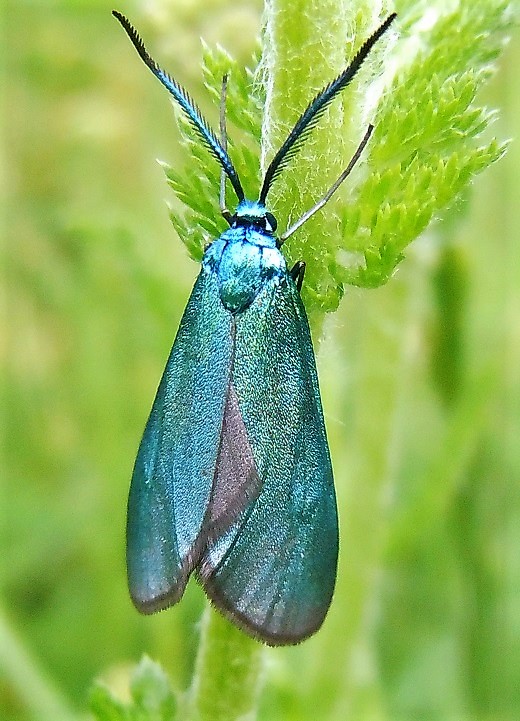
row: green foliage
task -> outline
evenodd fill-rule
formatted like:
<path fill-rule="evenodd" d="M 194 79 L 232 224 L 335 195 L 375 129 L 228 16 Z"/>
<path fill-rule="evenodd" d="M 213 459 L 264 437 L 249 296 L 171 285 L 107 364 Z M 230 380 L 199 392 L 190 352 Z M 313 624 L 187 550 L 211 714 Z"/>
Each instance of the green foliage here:
<path fill-rule="evenodd" d="M 496 114 L 482 106 L 476 93 L 494 72 L 496 59 L 512 21 L 510 2 L 501 0 L 484 3 L 461 2 L 454 8 L 440 1 L 419 12 L 417 6 L 404 13 L 361 72 L 346 100 L 341 117 L 330 120 L 335 111 L 315 130 L 309 153 L 313 171 L 309 173 L 309 155 L 294 160 L 273 206 L 282 218 L 297 217 L 326 192 L 332 165 L 336 166 L 346 143 L 337 137 L 337 127 L 353 128 L 355 120 L 363 119 L 350 138 L 359 137 L 370 119 L 377 127 L 362 160 L 362 168 L 349 179 L 341 201 L 323 212 L 331 216 L 325 221 L 313 219 L 289 248 L 291 259 L 304 258 L 309 261 L 305 290 L 309 312 L 335 310 L 346 284 L 374 288 L 386 283 L 404 256 L 403 251 L 440 213 L 450 207 L 477 175 L 503 155 L 507 144 L 485 139 L 485 132 Z M 304 11 L 304 28 L 315 25 L 315 32 L 306 32 L 287 8 L 287 14 L 296 29 L 282 35 L 278 28 L 269 33 L 269 23 L 285 23 L 283 3 L 267 17 L 266 47 L 261 67 L 264 71 L 290 72 L 297 89 L 293 97 L 286 91 L 268 100 L 264 122 L 264 145 L 273 146 L 271 124 L 281 139 L 280 126 L 289 130 L 294 120 L 287 119 L 287 109 L 303 109 L 312 96 L 311 84 L 319 88 L 317 77 L 333 78 L 329 53 L 313 53 L 315 38 L 342 46 L 344 41 L 331 33 L 326 6 L 321 6 L 317 18 Z M 203 246 L 222 231 L 217 201 L 219 171 L 186 122 L 182 120 L 183 144 L 191 160 L 178 172 L 166 166 L 167 179 L 186 210 L 172 212 L 171 220 L 193 258 L 200 260 Z M 232 154 L 238 171 L 254 198 L 258 160 L 254 148 L 259 147 L 265 98 L 252 70 L 240 71 L 228 53 L 218 47 L 213 53 L 206 45 L 204 49 L 204 80 L 218 107 L 220 84 L 224 72 L 230 72 L 228 115 L 243 134 Z M 355 43 L 350 43 L 346 59 L 351 58 L 367 35 L 372 10 L 361 3 L 356 18 Z M 348 163 L 348 150 L 339 166 Z M 333 148 L 334 163 L 327 161 Z M 302 103 L 302 88 L 308 98 Z"/>
<path fill-rule="evenodd" d="M 492 79 L 511 12 L 504 2 L 398 0 L 399 20 L 356 81 L 332 107 L 268 198 L 283 228 L 327 189 L 343 168 L 371 119 L 377 129 L 358 167 L 329 206 L 286 243 L 289 258 L 307 260 L 306 303 L 317 325 L 345 291 L 347 297 L 326 325 L 318 362 L 341 520 L 339 575 L 333 605 L 320 633 L 297 647 L 264 650 L 208 609 L 198 585 L 190 583 L 180 604 L 166 613 L 141 618 L 127 598 L 124 564 L 125 504 L 132 465 L 151 401 L 197 269 L 174 234 L 163 206 L 165 179 L 152 160 L 157 154 L 172 159 L 168 175 L 189 204 L 185 211 L 174 195 L 172 215 L 192 257 L 225 226 L 218 213 L 219 170 L 197 140 L 179 154 L 165 93 L 141 65 L 102 3 L 8 3 L 5 9 L 6 155 L 4 273 L 6 302 L 2 391 L 2 609 L 0 629 L 0 717 L 9 721 L 76 721 L 85 719 L 86 695 L 96 677 L 90 705 L 98 719 L 250 719 L 296 721 L 413 721 L 516 721 L 520 706 L 519 577 L 520 530 L 520 349 L 517 338 L 520 301 L 520 208 L 517 198 L 520 153 L 516 142 L 492 171 L 471 182 L 504 148 L 491 137 L 519 135 L 518 44 L 508 49 L 500 76 Z M 294 0 L 269 4 L 260 69 L 252 59 L 261 6 L 227 1 L 168 3 L 155 0 L 149 12 L 131 12 L 151 51 L 194 96 L 215 128 L 222 69 L 230 69 L 228 113 L 232 154 L 250 196 L 255 197 L 261 172 L 314 92 L 338 72 L 393 4 L 368 0 Z M 200 35 L 233 49 L 235 62 L 222 50 L 204 50 L 206 93 L 197 60 Z M 409 245 L 416 232 L 445 215 L 424 239 Z M 130 672 L 144 650 L 161 665 L 147 661 Z M 407 257 L 389 283 L 384 284 L 405 252 Z M 505 108 L 498 118 L 484 105 Z M 261 110 L 266 113 L 260 142 Z"/>
<path fill-rule="evenodd" d="M 203 620 L 203 633 L 191 689 L 177 700 L 167 677 L 159 665 L 145 656 L 133 672 L 130 682 L 130 702 L 122 702 L 105 683 L 98 682 L 93 688 L 90 695 L 90 705 L 97 721 L 178 721 L 192 719 L 199 721 L 231 721 L 245 718 L 256 713 L 259 682 L 260 646 L 208 607 Z"/>
<path fill-rule="evenodd" d="M 131 702 L 125 703 L 116 698 L 107 686 L 99 683 L 92 689 L 90 701 L 91 708 L 98 721 L 173 721 L 176 717 L 176 702 L 167 678 L 160 666 L 145 656 L 132 674 L 130 685 Z"/>
<path fill-rule="evenodd" d="M 482 107 L 476 93 L 494 70 L 493 63 L 503 45 L 504 33 L 511 25 L 511 11 L 509 2 L 498 0 L 494 2 L 478 3 L 461 2 L 454 10 L 440 2 L 430 5 L 429 13 L 418 16 L 417 9 L 402 18 L 402 37 L 395 64 L 378 109 L 372 148 L 368 162 L 370 174 L 359 186 L 354 209 L 346 203 L 340 217 L 348 245 L 346 249 L 364 258 L 357 268 L 349 268 L 342 281 L 372 288 L 387 281 L 403 257 L 403 251 L 440 212 L 451 206 L 475 176 L 501 157 L 507 145 L 494 140 L 486 141 L 484 134 L 495 114 Z"/>

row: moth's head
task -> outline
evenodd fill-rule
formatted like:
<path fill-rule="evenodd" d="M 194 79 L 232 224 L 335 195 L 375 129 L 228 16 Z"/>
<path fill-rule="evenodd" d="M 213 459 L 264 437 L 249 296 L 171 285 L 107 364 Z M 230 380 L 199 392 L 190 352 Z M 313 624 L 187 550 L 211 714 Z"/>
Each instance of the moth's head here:
<path fill-rule="evenodd" d="M 238 206 L 234 214 L 231 219 L 231 223 L 232 227 L 253 227 L 261 232 L 273 235 L 277 228 L 277 221 L 273 214 L 266 210 L 265 206 L 261 203 L 257 201 L 253 201 L 243 200 Z"/>

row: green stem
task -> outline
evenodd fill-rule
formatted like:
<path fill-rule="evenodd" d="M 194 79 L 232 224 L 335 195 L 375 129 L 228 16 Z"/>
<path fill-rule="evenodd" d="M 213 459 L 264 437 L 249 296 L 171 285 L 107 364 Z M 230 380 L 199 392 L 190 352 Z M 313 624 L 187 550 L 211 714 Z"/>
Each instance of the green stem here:
<path fill-rule="evenodd" d="M 236 628 L 208 605 L 202 620 L 201 640 L 192 688 L 189 696 L 187 717 L 192 721 L 232 721 L 247 718 L 252 721 L 255 717 L 260 687 L 261 658 L 263 649 L 261 645 Z"/>
<path fill-rule="evenodd" d="M 28 711 L 28 716 L 38 721 L 72 721 L 78 718 L 69 707 L 66 701 L 53 686 L 24 647 L 22 641 L 13 630 L 4 614 L 0 610 L 0 676 L 4 677 L 17 697 Z"/>
<path fill-rule="evenodd" d="M 265 11 L 265 34 L 263 65 L 267 72 L 267 95 L 262 134 L 262 165 L 264 169 L 293 126 L 298 117 L 316 93 L 345 67 L 348 41 L 352 36 L 352 16 L 344 0 L 267 0 Z M 283 229 L 290 219 L 295 220 L 321 197 L 342 170 L 349 155 L 348 133 L 344 132 L 344 115 L 339 98 L 320 121 L 319 125 L 274 186 L 269 201 Z M 288 242 L 285 251 L 292 261 L 305 259 L 307 266 L 304 293 L 318 312 L 333 308 L 339 300 L 340 290 L 337 286 L 326 287 L 322 269 L 327 266 L 327 255 L 336 251 L 338 226 L 337 220 L 331 212 L 322 212 L 307 222 Z"/>

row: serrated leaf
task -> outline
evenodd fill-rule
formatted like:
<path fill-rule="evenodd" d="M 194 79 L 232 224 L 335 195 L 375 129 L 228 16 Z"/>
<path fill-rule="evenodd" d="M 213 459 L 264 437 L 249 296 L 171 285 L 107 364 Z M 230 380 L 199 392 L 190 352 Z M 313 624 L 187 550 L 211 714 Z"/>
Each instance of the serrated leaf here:
<path fill-rule="evenodd" d="M 380 99 L 374 135 L 363 159 L 368 171 L 349 178 L 348 201 L 333 206 L 339 215 L 340 237 L 314 231 L 320 220 L 312 220 L 303 242 L 293 238 L 286 248 L 292 259 L 308 258 L 304 245 L 309 242 L 311 258 L 319 255 L 321 265 L 309 263 L 306 277 L 307 295 L 318 309 L 332 308 L 338 297 L 337 289 L 347 282 L 374 287 L 387 281 L 409 243 L 444 209 L 452 205 L 476 175 L 502 156 L 505 145 L 492 141 L 482 147 L 478 142 L 493 120 L 493 113 L 478 105 L 478 90 L 494 72 L 493 64 L 503 45 L 504 33 L 512 23 L 510 2 L 491 0 L 483 5 L 460 2 L 455 8 L 435 1 L 435 22 L 425 31 L 421 15 L 411 7 L 399 18 L 403 32 L 394 45 L 399 63 Z M 230 126 L 229 151 L 248 196 L 254 197 L 258 189 L 260 133 L 265 96 L 262 84 L 252 82 L 256 74 L 253 60 L 250 68 L 241 68 L 225 49 L 203 46 L 203 71 L 205 84 L 218 107 L 223 73 L 229 73 L 227 115 Z M 200 259 L 204 244 L 219 235 L 223 228 L 218 203 L 220 168 L 200 142 L 184 118 L 179 118 L 182 142 L 190 161 L 174 169 L 165 167 L 169 184 L 187 209 L 172 212 L 172 222 L 192 258 Z M 298 181 L 298 164 L 290 168 L 296 187 L 316 188 L 312 195 L 318 199 L 326 187 L 317 162 L 312 174 Z M 365 251 L 365 268 L 354 266 L 352 273 L 335 261 L 324 266 L 320 257 L 335 258 L 340 251 Z M 362 75 L 367 88 L 358 89 L 362 99 L 378 76 Z M 356 21 L 361 32 L 366 26 L 365 13 L 359 12 Z M 228 188 L 228 206 L 233 207 L 232 191 Z M 379 50 L 379 63 L 384 56 L 384 48 Z M 319 252 L 314 248 L 318 238 L 321 245 Z M 377 62 L 377 54 L 368 62 Z"/>

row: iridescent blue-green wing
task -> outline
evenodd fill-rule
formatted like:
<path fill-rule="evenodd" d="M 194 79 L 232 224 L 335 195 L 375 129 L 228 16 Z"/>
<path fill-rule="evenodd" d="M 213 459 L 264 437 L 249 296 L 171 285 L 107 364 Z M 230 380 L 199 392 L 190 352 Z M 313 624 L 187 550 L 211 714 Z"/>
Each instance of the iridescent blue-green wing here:
<path fill-rule="evenodd" d="M 127 532 L 127 565 L 130 594 L 139 611 L 150 613 L 175 603 L 182 595 L 188 578 L 202 551 L 199 539 L 210 498 L 232 365 L 234 327 L 231 314 L 222 308 L 214 275 L 202 270 L 196 282 L 184 314 L 147 423 L 135 463 L 128 503 Z"/>
<path fill-rule="evenodd" d="M 338 547 L 337 512 L 331 465 L 321 405 L 314 357 L 306 314 L 292 278 L 280 279 L 273 279 L 257 297 L 251 306 L 236 318 L 235 356 L 231 384 L 235 422 L 243 428 L 240 439 L 230 436 L 227 442 L 233 455 L 245 457 L 251 480 L 251 500 L 243 504 L 230 527 L 209 543 L 198 569 L 198 575 L 211 599 L 237 624 L 253 635 L 270 644 L 297 643 L 320 628 L 330 604 L 335 583 Z M 225 464 L 221 454 L 217 463 L 218 470 Z M 228 473 L 232 484 L 233 473 L 231 469 Z"/>

